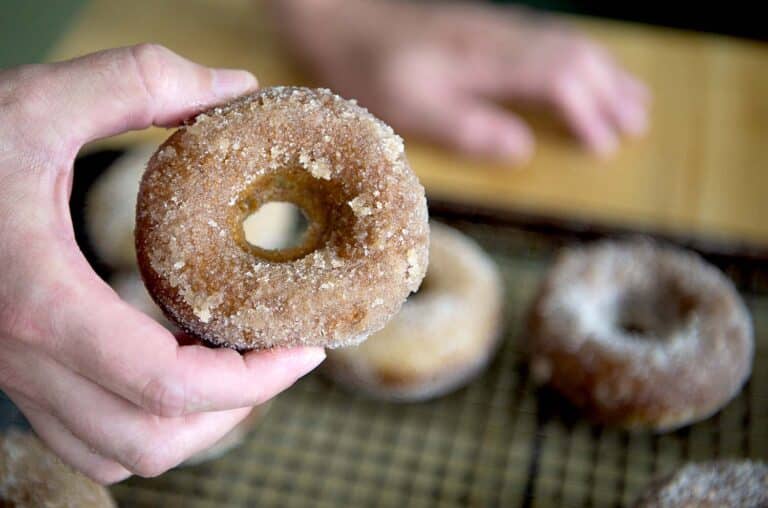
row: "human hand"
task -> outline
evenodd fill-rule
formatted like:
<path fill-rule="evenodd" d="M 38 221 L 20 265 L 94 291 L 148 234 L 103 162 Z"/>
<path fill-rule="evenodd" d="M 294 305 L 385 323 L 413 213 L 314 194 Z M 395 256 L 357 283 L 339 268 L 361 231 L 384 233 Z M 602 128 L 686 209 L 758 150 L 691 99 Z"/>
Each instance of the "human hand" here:
<path fill-rule="evenodd" d="M 311 348 L 239 354 L 232 350 L 180 344 L 163 327 L 125 303 L 94 273 L 76 245 L 68 206 L 74 158 L 81 146 L 89 140 L 151 125 L 175 125 L 202 109 L 257 87 L 255 77 L 244 71 L 210 69 L 195 64 L 157 45 L 108 50 L 64 63 L 25 66 L 0 72 L 0 277 L 0 388 L 14 401 L 43 440 L 67 462 L 103 484 L 118 481 L 132 474 L 156 476 L 221 438 L 250 412 L 250 408 L 276 395 L 323 360 L 323 350 Z"/>
<path fill-rule="evenodd" d="M 605 50 L 565 25 L 523 11 L 468 3 L 416 2 L 357 0 L 339 5 L 339 0 L 279 0 L 270 4 L 290 46 L 325 84 L 347 96 L 355 98 L 397 129 L 425 137 L 475 156 L 525 161 L 533 152 L 534 140 L 529 127 L 519 116 L 498 104 L 502 102 L 531 103 L 543 106 L 557 114 L 589 150 L 603 157 L 614 152 L 622 135 L 639 135 L 646 129 L 648 93 L 644 85 L 617 64 Z"/>

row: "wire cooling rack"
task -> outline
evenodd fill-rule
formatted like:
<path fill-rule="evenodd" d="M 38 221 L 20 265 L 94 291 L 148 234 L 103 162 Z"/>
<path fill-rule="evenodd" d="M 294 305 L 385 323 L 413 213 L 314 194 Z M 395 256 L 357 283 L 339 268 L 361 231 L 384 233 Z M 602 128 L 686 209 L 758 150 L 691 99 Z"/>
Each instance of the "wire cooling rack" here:
<path fill-rule="evenodd" d="M 195 467 L 181 468 L 154 479 L 132 479 L 111 488 L 122 507 L 184 506 L 189 507 L 254 506 L 267 507 L 459 507 L 627 507 L 655 473 L 668 471 L 685 462 L 726 457 L 768 458 L 768 285 L 763 272 L 725 258 L 711 258 L 740 285 L 755 322 L 757 348 L 753 376 L 739 396 L 713 418 L 669 434 L 635 433 L 592 426 L 555 394 L 535 387 L 528 375 L 523 350 L 524 339 L 523 316 L 556 248 L 579 237 L 529 231 L 510 226 L 481 224 L 453 218 L 448 221 L 476 239 L 498 263 L 506 284 L 506 324 L 503 345 L 487 371 L 469 386 L 437 401 L 413 404 L 375 402 L 344 391 L 313 373 L 275 400 L 271 411 L 242 446 L 220 459 Z"/>

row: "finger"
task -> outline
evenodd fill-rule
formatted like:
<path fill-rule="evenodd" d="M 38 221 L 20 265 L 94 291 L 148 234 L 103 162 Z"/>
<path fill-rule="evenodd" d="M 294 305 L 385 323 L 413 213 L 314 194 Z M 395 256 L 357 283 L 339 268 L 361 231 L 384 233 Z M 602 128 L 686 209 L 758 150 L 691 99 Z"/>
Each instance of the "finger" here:
<path fill-rule="evenodd" d="M 50 339 L 39 344 L 50 356 L 92 381 L 157 415 L 176 416 L 202 411 L 213 411 L 254 406 L 263 403 L 288 387 L 319 364 L 326 357 L 322 348 L 298 348 L 251 352 L 242 355 L 227 348 L 214 349 L 197 345 L 179 345 L 173 335 L 153 320 L 121 301 L 109 287 L 94 275 L 86 277 L 79 272 L 91 271 L 88 266 L 67 270 L 77 278 L 68 283 L 68 289 L 54 294 L 55 301 L 44 304 L 50 321 L 48 329 Z"/>
<path fill-rule="evenodd" d="M 646 86 L 621 70 L 617 70 L 616 77 L 616 82 L 617 94 L 626 110 L 623 114 L 626 118 L 627 132 L 633 135 L 641 135 L 648 129 L 648 107 L 650 100 L 650 94 Z"/>
<path fill-rule="evenodd" d="M 586 144 L 588 148 L 598 155 L 606 156 L 614 152 L 617 146 L 617 139 L 596 103 L 594 97 L 584 81 L 576 78 L 569 78 L 560 81 L 554 95 L 554 104 L 574 134 Z"/>
<path fill-rule="evenodd" d="M 639 102 L 635 99 L 619 92 L 606 103 L 604 107 L 607 113 L 613 120 L 616 126 L 620 129 L 622 133 L 634 136 L 641 136 L 647 129 L 647 111 L 645 105 Z"/>
<path fill-rule="evenodd" d="M 617 70 L 617 76 L 618 86 L 626 96 L 633 98 L 643 104 L 647 105 L 651 100 L 651 94 L 647 86 L 630 74 L 622 70 Z"/>
<path fill-rule="evenodd" d="M 633 93 L 628 93 L 621 82 L 623 72 L 616 68 L 610 59 L 596 54 L 591 54 L 583 59 L 583 75 L 594 96 L 594 100 L 603 114 L 619 132 L 632 135 L 639 135 L 644 131 L 646 122 L 645 109 L 639 97 L 635 97 Z M 632 92 L 639 91 L 636 87 Z"/>
<path fill-rule="evenodd" d="M 177 465 L 189 457 L 215 444 L 250 413 L 251 408 L 215 412 L 199 413 L 191 416 L 165 418 L 151 415 L 129 402 L 110 393 L 66 368 L 54 360 L 30 351 L 17 351 L 15 357 L 17 366 L 26 372 L 26 389 L 43 397 L 39 404 L 43 410 L 53 414 L 73 435 L 99 454 L 117 462 L 130 472 L 143 476 L 156 476 Z"/>
<path fill-rule="evenodd" d="M 531 157 L 534 147 L 533 136 L 529 128 L 519 117 L 500 108 L 480 101 L 457 98 L 441 101 L 433 106 L 427 114 L 418 116 L 420 124 L 413 127 L 428 137 L 472 156 L 510 161 L 516 164 L 524 163 Z"/>
<path fill-rule="evenodd" d="M 102 484 L 109 484 L 121 481 L 129 477 L 131 473 L 114 460 L 107 459 L 78 439 L 54 417 L 40 410 L 33 404 L 18 397 L 13 397 L 14 401 L 24 414 L 40 439 L 47 444 L 50 449 L 66 463 L 95 481 Z"/>
<path fill-rule="evenodd" d="M 145 44 L 131 47 L 107 50 L 48 66 L 40 66 L 36 72 L 27 72 L 27 94 L 33 101 L 42 97 L 43 107 L 28 109 L 27 114 L 38 114 L 47 125 L 53 123 L 62 143 L 75 150 L 89 140 L 152 125 L 172 125 L 214 104 L 244 93 L 258 86 L 255 77 L 246 71 L 208 68 L 194 63 L 159 45 Z"/>

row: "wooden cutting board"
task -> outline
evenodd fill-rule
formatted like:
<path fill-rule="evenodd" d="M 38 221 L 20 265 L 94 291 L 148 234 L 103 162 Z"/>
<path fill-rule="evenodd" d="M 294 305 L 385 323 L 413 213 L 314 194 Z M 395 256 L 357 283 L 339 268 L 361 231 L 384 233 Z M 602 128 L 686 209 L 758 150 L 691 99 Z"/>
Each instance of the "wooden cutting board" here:
<path fill-rule="evenodd" d="M 635 229 L 721 241 L 729 244 L 768 247 L 768 98 L 768 46 L 742 40 L 607 21 L 571 19 L 612 50 L 620 61 L 649 85 L 654 95 L 650 133 L 643 139 L 626 143 L 612 161 L 599 161 L 588 156 L 549 122 L 533 117 L 539 141 L 535 157 L 526 167 L 514 168 L 468 160 L 459 155 L 405 138 L 408 157 L 425 185 L 431 198 L 558 220 L 576 220 L 598 225 Z M 258 3 L 248 0 L 140 0 L 129 2 L 114 0 L 93 0 L 85 7 L 49 56 L 52 61 L 104 48 L 150 41 L 159 42 L 194 60 L 218 67 L 242 67 L 253 71 L 264 85 L 308 83 L 284 55 Z M 167 134 L 159 128 L 102 141 L 96 146 L 121 145 L 141 139 L 161 139 Z"/>

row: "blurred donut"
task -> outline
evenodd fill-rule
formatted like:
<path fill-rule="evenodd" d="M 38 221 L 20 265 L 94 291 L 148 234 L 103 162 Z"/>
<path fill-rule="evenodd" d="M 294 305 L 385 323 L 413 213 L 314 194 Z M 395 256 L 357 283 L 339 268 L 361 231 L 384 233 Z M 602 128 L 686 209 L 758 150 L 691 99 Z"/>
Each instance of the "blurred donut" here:
<path fill-rule="evenodd" d="M 430 264 L 420 292 L 410 296 L 401 310 L 385 327 L 359 346 L 329 350 L 323 366 L 324 372 L 340 384 L 377 398 L 406 401 L 422 400 L 438 396 L 464 385 L 482 370 L 496 348 L 501 329 L 502 281 L 495 263 L 475 242 L 455 229 L 432 221 L 430 225 Z"/>
<path fill-rule="evenodd" d="M 62 462 L 32 433 L 11 429 L 0 435 L 0 506 L 18 508 L 68 508 L 72 507 L 85 508 L 114 508 L 116 505 L 107 489 L 74 470 Z"/>
<path fill-rule="evenodd" d="M 747 309 L 730 281 L 718 270 L 693 253 L 644 241 L 624 242 L 606 242 L 564 250 L 547 276 L 532 310 L 529 323 L 532 373 L 539 382 L 548 382 L 595 421 L 629 427 L 647 427 L 659 430 L 676 428 L 707 417 L 717 411 L 738 393 L 750 373 L 754 347 L 752 326 Z"/>
<path fill-rule="evenodd" d="M 428 223 L 424 191 L 405 159 L 402 141 L 390 128 L 358 106 L 325 90 L 282 87 L 264 89 L 199 115 L 193 124 L 176 131 L 153 156 L 143 177 L 137 205 L 136 243 L 140 270 L 151 295 L 183 330 L 209 343 L 242 350 L 305 345 L 334 347 L 358 343 L 380 328 L 397 311 L 409 292 L 418 288 L 427 266 Z M 305 214 L 310 224 L 299 246 L 275 251 L 253 246 L 243 237 L 242 222 L 248 215 L 270 201 L 294 202 Z"/>
<path fill-rule="evenodd" d="M 140 180 L 149 159 L 156 149 L 156 145 L 144 144 L 130 148 L 100 175 L 88 192 L 85 213 L 85 224 L 89 241 L 101 261 L 115 269 L 128 269 L 136 266 L 134 239 L 135 209 Z"/>
<path fill-rule="evenodd" d="M 768 508 L 768 466 L 762 462 L 742 461 L 717 461 L 697 464 L 688 464 L 674 473 L 653 482 L 642 496 L 636 501 L 635 508 L 723 508 L 727 507 L 752 508 Z"/>

